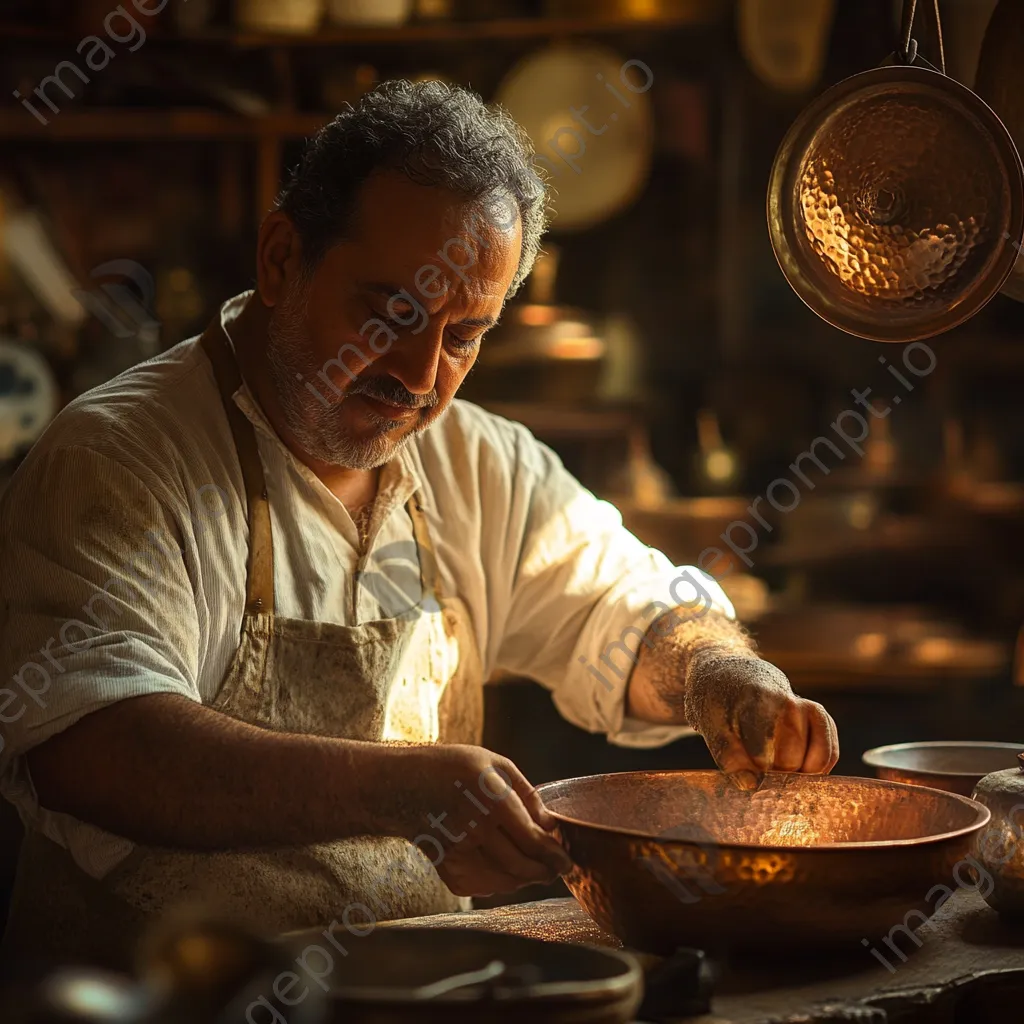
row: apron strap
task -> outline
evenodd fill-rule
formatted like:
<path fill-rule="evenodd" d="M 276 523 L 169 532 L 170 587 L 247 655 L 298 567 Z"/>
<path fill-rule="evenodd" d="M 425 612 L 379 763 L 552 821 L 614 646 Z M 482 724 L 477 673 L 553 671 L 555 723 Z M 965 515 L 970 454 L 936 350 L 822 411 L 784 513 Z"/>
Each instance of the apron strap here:
<path fill-rule="evenodd" d="M 242 386 L 243 382 L 230 341 L 220 322 L 219 315 L 203 334 L 200 342 L 211 363 L 232 434 L 242 473 L 248 510 L 249 548 L 247 583 L 246 613 L 274 613 L 273 539 L 268 493 L 254 427 L 235 402 L 234 395 Z"/>
<path fill-rule="evenodd" d="M 439 609 L 440 593 L 440 575 L 430 531 L 425 513 L 417 493 L 412 496 L 407 504 L 407 510 L 411 520 L 414 536 L 418 551 L 421 582 L 422 611 L 435 611 Z"/>

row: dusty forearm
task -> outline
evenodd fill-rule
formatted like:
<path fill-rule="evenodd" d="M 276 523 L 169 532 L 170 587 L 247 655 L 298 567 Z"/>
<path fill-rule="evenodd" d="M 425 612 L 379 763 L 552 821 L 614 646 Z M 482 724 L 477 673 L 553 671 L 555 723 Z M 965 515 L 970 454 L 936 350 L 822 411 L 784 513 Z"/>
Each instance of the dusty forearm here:
<path fill-rule="evenodd" d="M 395 777 L 400 750 L 377 744 L 272 732 L 242 723 L 179 696 L 155 695 L 123 701 L 90 715 L 29 753 L 28 762 L 41 804 L 140 843 L 199 849 L 315 843 L 360 834 L 392 832 L 394 817 L 387 805 L 388 777 Z"/>
<path fill-rule="evenodd" d="M 743 627 L 723 614 L 712 610 L 699 617 L 682 618 L 682 613 L 668 612 L 651 625 L 640 647 L 640 657 L 631 674 L 627 690 L 627 715 L 653 723 L 692 724 L 693 709 L 687 709 L 688 690 L 687 682 L 697 661 L 703 656 L 709 654 L 751 658 L 757 657 L 753 644 Z"/>

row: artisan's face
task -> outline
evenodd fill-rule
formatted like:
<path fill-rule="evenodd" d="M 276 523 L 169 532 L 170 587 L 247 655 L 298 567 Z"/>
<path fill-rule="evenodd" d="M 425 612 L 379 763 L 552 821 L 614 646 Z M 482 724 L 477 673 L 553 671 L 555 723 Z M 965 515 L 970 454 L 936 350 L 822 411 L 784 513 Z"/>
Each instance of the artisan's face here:
<path fill-rule="evenodd" d="M 346 239 L 329 250 L 309 281 L 289 277 L 273 309 L 268 334 L 268 355 L 285 418 L 298 443 L 313 457 L 328 464 L 366 469 L 382 465 L 413 435 L 441 417 L 477 358 L 481 336 L 498 318 L 521 257 L 521 225 L 510 204 L 485 213 L 443 189 L 415 184 L 402 175 L 393 172 L 376 176 L 366 184 Z"/>

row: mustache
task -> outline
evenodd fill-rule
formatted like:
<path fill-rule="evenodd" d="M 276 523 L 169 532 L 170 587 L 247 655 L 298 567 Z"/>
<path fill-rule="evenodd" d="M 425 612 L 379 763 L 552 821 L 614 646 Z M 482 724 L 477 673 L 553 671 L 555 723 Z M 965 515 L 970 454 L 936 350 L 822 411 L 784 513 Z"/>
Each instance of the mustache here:
<path fill-rule="evenodd" d="M 424 409 L 436 407 L 439 401 L 436 390 L 421 395 L 413 394 L 394 377 L 357 377 L 344 392 L 344 397 L 355 395 L 362 395 L 408 409 Z"/>

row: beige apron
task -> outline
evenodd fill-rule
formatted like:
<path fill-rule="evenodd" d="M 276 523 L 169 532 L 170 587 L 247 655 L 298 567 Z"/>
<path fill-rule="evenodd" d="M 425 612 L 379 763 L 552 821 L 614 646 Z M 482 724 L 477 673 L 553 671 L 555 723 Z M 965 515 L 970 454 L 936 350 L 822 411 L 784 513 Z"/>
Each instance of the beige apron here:
<path fill-rule="evenodd" d="M 420 605 L 409 614 L 352 627 L 277 617 L 274 606 L 273 542 L 269 506 L 254 429 L 232 399 L 242 380 L 218 318 L 200 339 L 213 366 L 232 431 L 246 489 L 249 530 L 247 601 L 238 648 L 211 707 L 235 718 L 270 729 L 370 741 L 397 740 L 479 744 L 482 726 L 482 669 L 467 609 L 458 598 L 442 596 L 427 524 L 418 493 L 407 506 L 416 539 L 422 590 Z M 465 909 L 470 903 L 449 892 L 425 855 L 401 838 L 363 837 L 306 847 L 236 852 L 194 853 L 139 846 L 100 882 L 82 872 L 63 848 L 31 830 L 22 848 L 3 957 L 61 959 L 125 967 L 147 916 L 178 904 L 201 902 L 267 934 L 329 924 L 335 919 L 365 933 L 367 922 Z M 424 815 L 446 809 L 423 807 Z"/>

